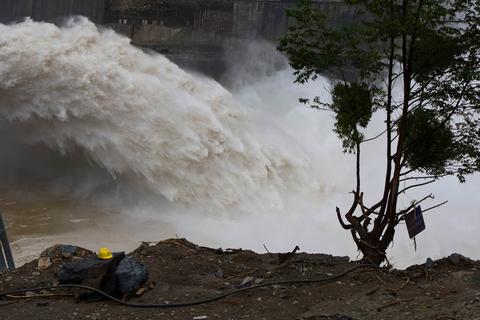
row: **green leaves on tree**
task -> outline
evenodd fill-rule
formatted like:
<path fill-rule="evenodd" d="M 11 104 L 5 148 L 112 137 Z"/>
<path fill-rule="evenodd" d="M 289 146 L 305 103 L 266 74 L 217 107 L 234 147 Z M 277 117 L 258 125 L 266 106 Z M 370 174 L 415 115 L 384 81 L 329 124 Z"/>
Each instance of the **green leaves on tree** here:
<path fill-rule="evenodd" d="M 447 169 L 447 165 L 450 159 L 454 159 L 457 155 L 457 145 L 455 142 L 455 135 L 452 127 L 447 124 L 443 124 L 443 119 L 437 115 L 435 110 L 418 108 L 407 116 L 408 129 L 405 135 L 405 142 L 404 157 L 406 161 L 406 165 L 410 168 L 430 175 L 437 176 L 448 174 Z"/>
<path fill-rule="evenodd" d="M 354 82 L 350 84 L 346 84 L 339 82 L 334 87 L 331 93 L 333 102 L 330 104 L 330 108 L 335 112 L 335 123 L 334 131 L 343 142 L 344 151 L 353 152 L 359 143 L 364 140 L 364 135 L 358 129 L 358 127 L 367 128 L 374 111 L 374 106 L 371 91 L 366 84 Z"/>

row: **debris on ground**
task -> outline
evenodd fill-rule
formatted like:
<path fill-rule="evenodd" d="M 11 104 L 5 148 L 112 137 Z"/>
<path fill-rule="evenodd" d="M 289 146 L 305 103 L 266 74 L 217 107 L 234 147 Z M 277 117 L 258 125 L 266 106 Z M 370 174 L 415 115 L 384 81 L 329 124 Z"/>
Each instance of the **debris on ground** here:
<path fill-rule="evenodd" d="M 138 283 L 130 289 L 112 290 L 112 295 L 120 301 L 136 304 L 155 304 L 164 306 L 155 308 L 138 308 L 124 305 L 110 299 L 89 303 L 74 298 L 75 289 L 68 288 L 36 290 L 36 288 L 58 285 L 61 269 L 70 264 L 97 256 L 94 252 L 80 247 L 65 245 L 57 245 L 45 250 L 39 258 L 15 270 L 0 271 L 0 292 L 24 291 L 3 296 L 0 302 L 0 311 L 2 319 L 27 319 L 31 320 L 50 319 L 185 319 L 302 319 L 307 320 L 332 319 L 353 320 L 376 319 L 480 319 L 480 263 L 456 253 L 439 260 L 426 259 L 426 264 L 412 266 L 404 270 L 376 268 L 361 268 L 337 278 L 340 273 L 359 265 L 347 257 L 336 257 L 324 254 L 309 254 L 295 250 L 279 265 L 278 255 L 256 253 L 252 251 L 239 249 L 215 249 L 199 246 L 185 239 L 169 239 L 155 243 L 143 243 L 134 252 L 124 255 L 129 268 L 140 275 L 143 265 L 148 272 L 148 280 L 135 289 Z M 190 303 L 223 295 L 227 296 L 212 302 L 172 308 L 176 304 Z M 325 281 L 313 283 L 304 281 L 323 278 Z"/>

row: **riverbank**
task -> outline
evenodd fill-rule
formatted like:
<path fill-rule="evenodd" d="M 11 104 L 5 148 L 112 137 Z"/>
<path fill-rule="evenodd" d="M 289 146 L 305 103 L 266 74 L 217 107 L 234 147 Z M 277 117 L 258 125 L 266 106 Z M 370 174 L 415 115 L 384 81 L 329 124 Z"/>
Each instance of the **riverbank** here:
<path fill-rule="evenodd" d="M 136 304 L 160 304 L 155 308 L 137 308 L 106 299 L 100 302 L 86 303 L 82 300 L 77 302 L 69 295 L 71 289 L 35 291 L 29 289 L 31 297 L 21 297 L 25 293 L 19 293 L 0 302 L 1 319 L 116 319 L 224 319 L 400 319 L 480 319 L 480 261 L 475 261 L 457 254 L 435 261 L 430 261 L 425 265 L 414 265 L 404 270 L 367 268 L 358 268 L 342 276 L 336 276 L 359 265 L 345 257 L 338 257 L 322 254 L 304 253 L 299 250 L 292 254 L 260 254 L 246 250 L 201 247 L 184 239 L 169 239 L 155 243 L 145 243 L 127 256 L 148 267 L 150 278 L 142 291 L 129 298 L 128 302 Z M 0 292 L 54 285 L 58 282 L 56 277 L 62 264 L 95 253 L 79 247 L 75 256 L 61 255 L 60 244 L 44 251 L 43 255 L 51 258 L 51 266 L 42 264 L 46 259 L 35 260 L 17 269 L 0 272 Z M 233 295 L 211 302 L 196 304 L 196 301 L 207 299 L 238 290 L 241 286 L 244 290 Z"/>

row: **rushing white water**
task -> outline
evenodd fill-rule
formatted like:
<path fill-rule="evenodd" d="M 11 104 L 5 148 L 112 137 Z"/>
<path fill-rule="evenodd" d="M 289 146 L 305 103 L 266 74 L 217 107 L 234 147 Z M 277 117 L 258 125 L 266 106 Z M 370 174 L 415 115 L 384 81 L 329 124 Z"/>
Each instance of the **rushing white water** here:
<path fill-rule="evenodd" d="M 217 83 L 207 79 L 196 80 L 160 55 L 147 55 L 130 46 L 127 38 L 121 38 L 110 31 L 99 34 L 92 22 L 74 20 L 62 30 L 50 24 L 28 22 L 2 29 L 1 73 L 2 93 L 2 116 L 13 124 L 27 128 L 24 140 L 29 143 L 42 143 L 63 156 L 74 157 L 85 157 L 107 171 L 115 178 L 121 175 L 137 180 L 147 188 L 171 201 L 194 203 L 197 208 L 207 210 L 223 210 L 239 202 L 247 202 L 274 207 L 281 203 L 277 188 L 285 185 L 313 190 L 320 185 L 313 179 L 307 179 L 309 168 L 301 159 L 284 153 L 261 139 L 251 127 L 247 110 L 235 103 L 230 94 Z M 251 185 L 255 185 L 266 191 L 259 195 Z"/>
<path fill-rule="evenodd" d="M 355 248 L 348 232 L 342 230 L 336 219 L 334 206 L 347 207 L 353 182 L 352 158 L 342 154 L 340 144 L 332 132 L 332 120 L 328 114 L 316 112 L 298 104 L 298 97 L 310 97 L 325 90 L 328 83 L 324 78 L 307 86 L 294 86 L 292 76 L 283 57 L 270 48 L 257 43 L 250 52 L 256 56 L 232 67 L 230 78 L 231 93 L 211 79 L 186 73 L 161 55 L 143 52 L 131 46 L 129 40 L 109 30 L 99 30 L 85 18 L 71 19 L 63 28 L 30 20 L 10 26 L 0 25 L 0 141 L 2 145 L 0 169 L 4 184 L 0 206 L 12 234 L 14 252 L 24 262 L 47 246 L 60 242 L 86 246 L 94 250 L 107 245 L 114 250 L 132 250 L 140 240 L 150 241 L 161 240 L 175 234 L 207 246 L 241 247 L 262 251 L 264 244 L 271 251 L 288 251 L 298 244 L 302 250 L 355 257 Z M 396 243 L 393 261 L 403 266 L 430 255 L 434 258 L 456 251 L 469 255 L 464 246 L 443 248 L 441 244 L 427 244 L 425 250 L 414 253 L 408 240 L 401 238 L 401 245 Z M 373 198 L 380 190 L 374 186 L 382 183 L 381 170 L 382 157 L 379 151 L 378 157 L 366 159 L 366 188 L 372 190 Z M 434 231 L 425 237 L 436 240 Z M 44 200 L 52 194 L 58 196 L 53 200 Z M 454 233 L 465 231 L 461 225 Z"/>

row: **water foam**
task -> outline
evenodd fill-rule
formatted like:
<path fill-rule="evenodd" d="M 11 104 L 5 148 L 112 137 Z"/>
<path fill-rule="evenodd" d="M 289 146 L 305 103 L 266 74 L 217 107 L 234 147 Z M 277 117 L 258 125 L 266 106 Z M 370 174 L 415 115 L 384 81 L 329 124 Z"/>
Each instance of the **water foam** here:
<path fill-rule="evenodd" d="M 63 28 L 30 20 L 11 26 L 0 25 L 0 115 L 10 122 L 9 130 L 17 131 L 21 141 L 30 145 L 46 145 L 52 152 L 71 159 L 85 158 L 91 163 L 109 172 L 112 178 L 126 178 L 171 201 L 193 204 L 197 210 L 217 211 L 247 203 L 251 206 L 277 208 L 283 205 L 281 190 L 297 190 L 301 192 L 318 192 L 322 188 L 305 155 L 280 148 L 253 126 L 251 118 L 255 112 L 235 102 L 230 93 L 216 82 L 207 78 L 196 78 L 186 73 L 161 55 L 144 52 L 131 46 L 128 39 L 108 30 L 99 31 L 94 24 L 83 18 L 70 19 Z M 29 169 L 35 172 L 37 164 Z"/>

